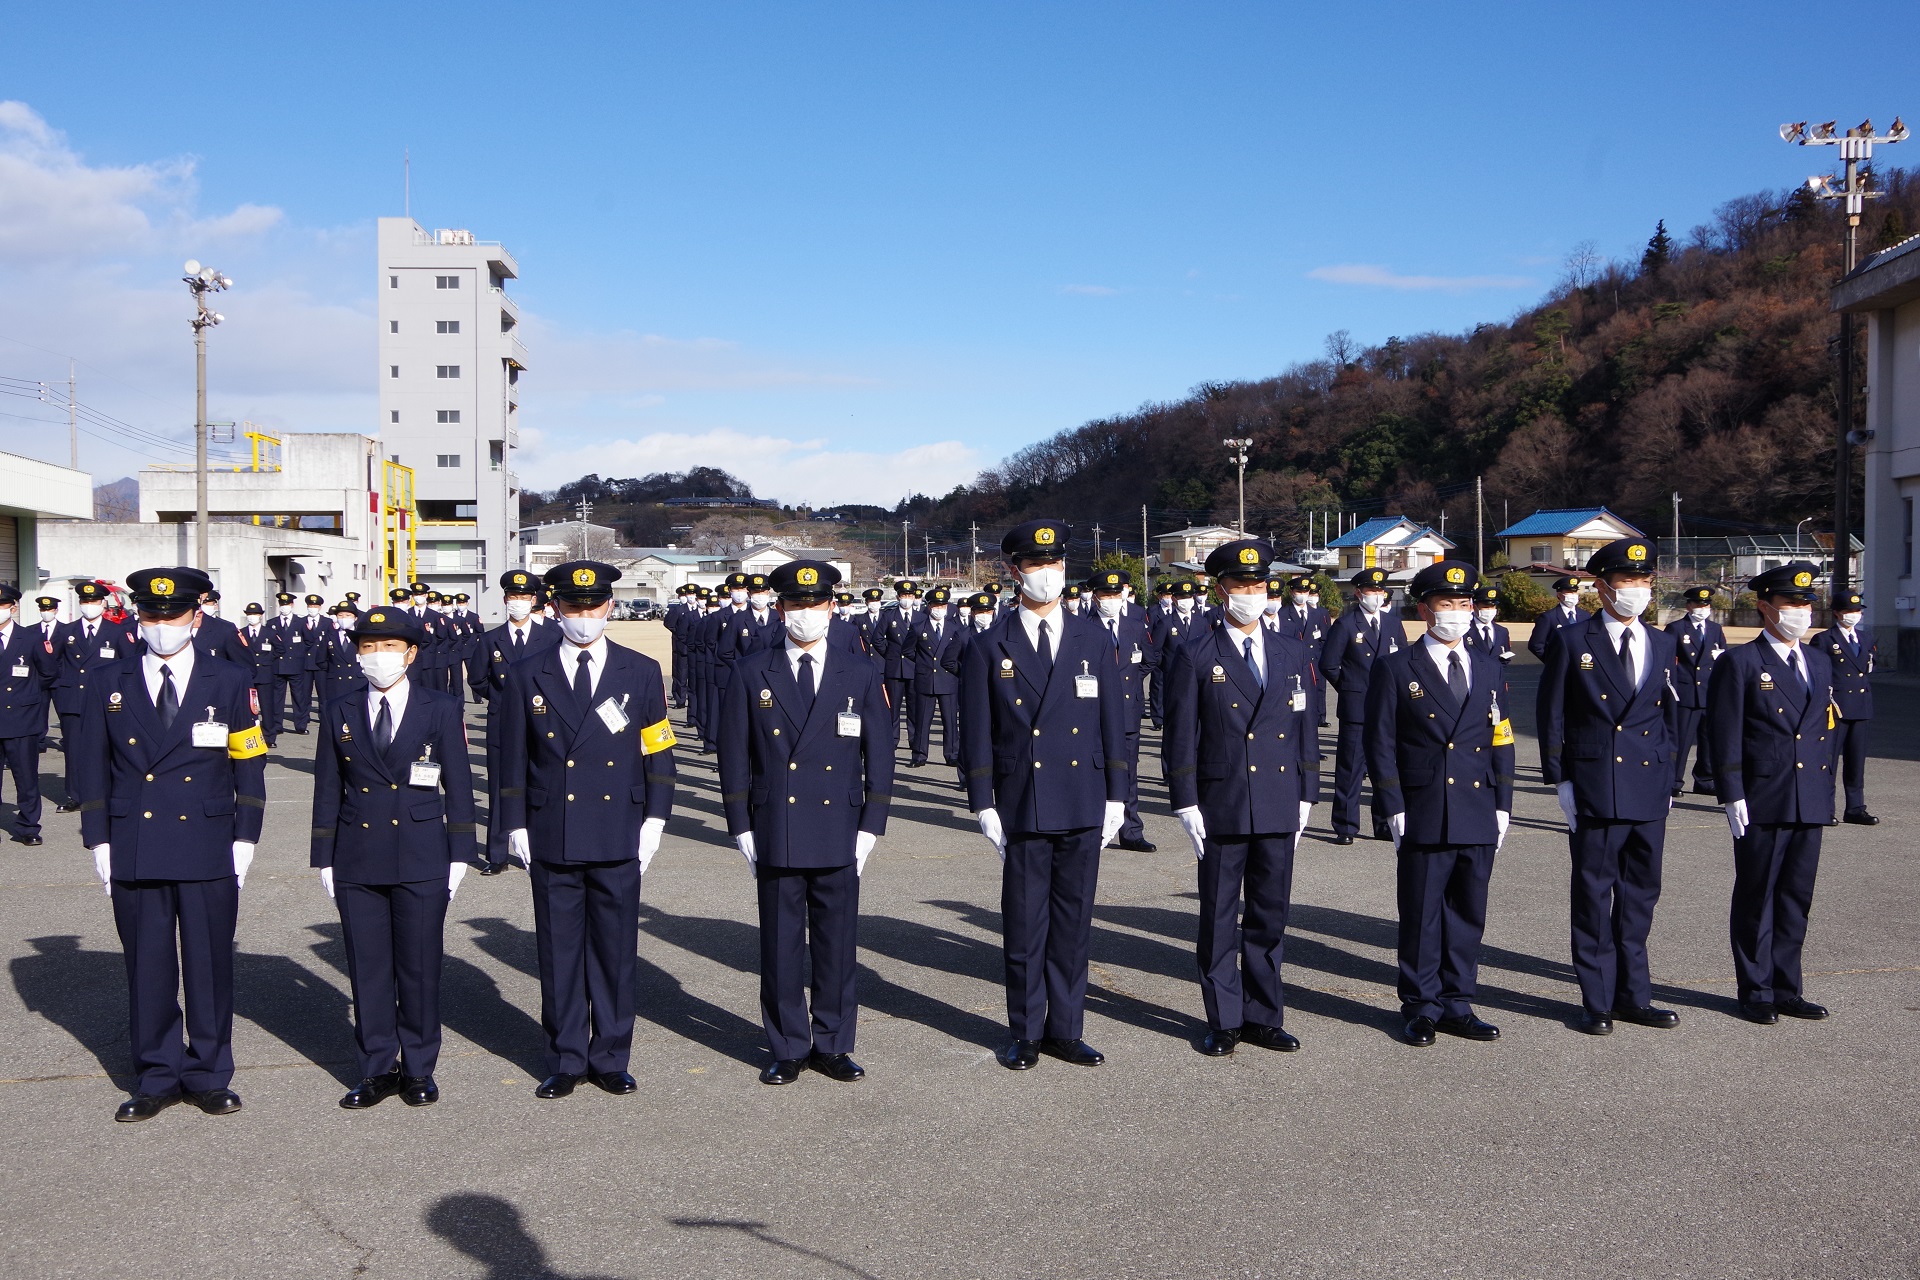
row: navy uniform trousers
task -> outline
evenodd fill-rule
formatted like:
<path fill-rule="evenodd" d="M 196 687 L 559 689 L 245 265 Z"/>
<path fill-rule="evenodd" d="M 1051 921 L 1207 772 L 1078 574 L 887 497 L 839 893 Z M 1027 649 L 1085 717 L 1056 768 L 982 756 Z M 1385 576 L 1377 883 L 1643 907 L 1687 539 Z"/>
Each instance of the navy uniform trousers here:
<path fill-rule="evenodd" d="M 1059 833 L 1008 833 L 1002 881 L 1003 948 L 1010 1029 L 1015 1040 L 1080 1039 L 1083 1031 L 1092 917 L 1099 862 L 1100 828 L 1094 827 Z"/>
<path fill-rule="evenodd" d="M 1730 911 L 1730 935 L 1740 1000 L 1764 1003 L 1802 997 L 1802 953 L 1823 837 L 1822 824 L 1753 824 L 1734 844 L 1735 878 Z"/>
<path fill-rule="evenodd" d="M 1673 741 L 1674 767 L 1672 785 L 1674 790 L 1684 790 L 1688 769 L 1689 749 L 1692 748 L 1692 772 L 1695 788 L 1702 793 L 1712 793 L 1714 786 L 1710 745 L 1706 730 L 1704 708 L 1680 706 L 1676 702 L 1667 712 Z"/>
<path fill-rule="evenodd" d="M 14 782 L 17 808 L 15 831 L 21 837 L 37 837 L 41 831 L 42 800 L 39 773 L 40 735 L 38 731 L 28 735 L 0 738 L 0 754 L 4 755 L 5 765 Z M 68 794 L 72 794 L 71 773 L 69 769 Z M 63 717 L 63 734 L 67 732 Z"/>
<path fill-rule="evenodd" d="M 1665 820 L 1642 822 L 1593 818 L 1582 814 L 1569 840 L 1571 855 L 1571 953 L 1585 1008 L 1596 1013 L 1649 1006 L 1653 1001 L 1646 942 L 1662 887 Z"/>
<path fill-rule="evenodd" d="M 625 1071 L 629 1062 L 636 1008 L 635 961 L 641 876 L 639 861 L 631 857 L 599 863 L 533 861 L 531 871 L 539 966 L 542 979 L 542 1024 L 547 1040 L 548 1074 Z"/>
<path fill-rule="evenodd" d="M 1397 858 L 1399 993 L 1406 1018 L 1470 1016 L 1477 989 L 1477 973 L 1495 845 L 1417 845 L 1403 840 Z"/>
<path fill-rule="evenodd" d="M 1283 1026 L 1285 1005 L 1281 974 L 1290 908 L 1295 846 L 1294 833 L 1206 838 L 1206 856 L 1198 863 L 1198 887 L 1201 904 L 1197 949 L 1204 1007 L 1210 1028 L 1237 1028 L 1248 1022 L 1274 1027 Z M 1245 911 L 1240 909 L 1244 881 Z"/>
<path fill-rule="evenodd" d="M 1354 835 L 1358 833 L 1362 784 L 1367 772 L 1365 749 L 1366 725 L 1363 720 L 1349 720 L 1343 717 L 1339 720 L 1336 747 L 1334 790 L 1331 819 L 1335 835 Z M 1372 828 L 1376 835 L 1386 830 L 1388 818 L 1379 789 L 1375 788 L 1370 803 Z M 1342 693 L 1343 700 L 1351 695 Z"/>
<path fill-rule="evenodd" d="M 1867 750 L 1867 732 L 1871 721 L 1866 719 L 1840 719 L 1836 722 L 1834 751 L 1835 771 L 1841 775 L 1844 792 L 1846 811 L 1865 810 L 1864 779 Z"/>
<path fill-rule="evenodd" d="M 757 868 L 756 881 L 760 927 L 761 1013 L 775 1060 L 805 1059 L 812 1051 L 828 1055 L 853 1051 L 858 1009 L 856 990 L 859 877 L 854 864 L 832 868 Z M 812 997 L 809 1011 L 807 971 L 810 960 Z"/>
<path fill-rule="evenodd" d="M 432 1076 L 442 1042 L 439 1003 L 444 923 L 450 902 L 446 876 L 427 881 L 372 885 L 335 880 L 335 901 L 342 924 L 353 994 L 355 1034 L 362 1078 L 381 1075 L 403 1063 L 406 1076 Z"/>
<path fill-rule="evenodd" d="M 159 1096 L 227 1088 L 234 1073 L 231 1039 L 233 1015 L 233 975 L 239 887 L 234 875 L 205 880 L 151 881 L 112 880 L 111 896 L 116 928 L 122 944 L 128 984 L 130 1044 L 137 1077 L 132 1093 Z M 179 998 L 184 990 L 185 1018 Z"/>

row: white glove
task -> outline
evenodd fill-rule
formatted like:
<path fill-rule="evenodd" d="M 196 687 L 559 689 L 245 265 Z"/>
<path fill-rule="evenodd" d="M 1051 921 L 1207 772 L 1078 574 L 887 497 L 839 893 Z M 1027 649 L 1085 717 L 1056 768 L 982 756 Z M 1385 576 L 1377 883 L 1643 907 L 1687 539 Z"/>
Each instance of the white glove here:
<path fill-rule="evenodd" d="M 1749 814 L 1745 798 L 1723 805 L 1733 839 L 1737 841 L 1744 835 L 1749 825 Z"/>
<path fill-rule="evenodd" d="M 752 831 L 746 831 L 735 837 L 736 846 L 745 858 L 749 866 L 750 874 L 757 869 L 757 857 L 754 838 Z"/>
<path fill-rule="evenodd" d="M 323 867 L 319 870 L 320 882 L 329 900 L 335 898 L 335 888 L 334 869 L 330 867 Z"/>
<path fill-rule="evenodd" d="M 1004 863 L 1006 854 L 1006 838 L 997 811 L 990 806 L 979 811 L 975 815 L 982 833 L 995 848 Z"/>
<path fill-rule="evenodd" d="M 1562 781 L 1557 786 L 1558 801 L 1565 819 L 1567 832 L 1572 833 L 1577 830 L 1577 809 L 1574 794 L 1573 784 L 1569 781 Z"/>
<path fill-rule="evenodd" d="M 456 861 L 449 864 L 448 887 L 449 900 L 451 901 L 468 869 L 467 864 L 462 861 Z"/>
<path fill-rule="evenodd" d="M 1192 844 L 1196 861 L 1204 860 L 1206 831 L 1204 818 L 1197 805 L 1174 811 Z"/>
<path fill-rule="evenodd" d="M 861 831 L 856 834 L 855 854 L 856 862 L 856 877 L 862 875 L 866 864 L 877 843 L 877 836 L 872 833 Z"/>
<path fill-rule="evenodd" d="M 1496 810 L 1496 823 L 1497 827 L 1496 852 L 1503 846 L 1510 824 L 1510 815 L 1509 811 Z"/>
<path fill-rule="evenodd" d="M 1107 847 L 1117 835 L 1125 819 L 1125 807 L 1123 802 L 1107 801 L 1105 809 L 1105 814 L 1103 822 L 1101 847 Z"/>
<path fill-rule="evenodd" d="M 1406 831 L 1406 816 L 1404 812 L 1391 814 L 1388 820 L 1388 827 L 1396 849 L 1400 846 Z"/>
<path fill-rule="evenodd" d="M 111 859 L 110 844 L 104 843 L 91 849 L 96 875 L 100 880 L 107 895 L 111 897 Z"/>
<path fill-rule="evenodd" d="M 1293 845 L 1296 850 L 1309 824 L 1312 810 L 1312 802 L 1302 800 L 1299 804 L 1299 821 L 1294 837 Z"/>
<path fill-rule="evenodd" d="M 244 887 L 245 877 L 254 857 L 255 845 L 249 842 L 235 841 L 231 847 L 233 866 L 237 881 L 237 887 Z"/>
<path fill-rule="evenodd" d="M 643 821 L 638 842 L 637 856 L 642 876 L 659 850 L 664 830 L 665 820 L 660 818 L 648 818 Z"/>
<path fill-rule="evenodd" d="M 507 839 L 509 855 L 519 861 L 525 869 L 530 870 L 530 842 L 527 829 L 521 828 L 509 832 Z"/>

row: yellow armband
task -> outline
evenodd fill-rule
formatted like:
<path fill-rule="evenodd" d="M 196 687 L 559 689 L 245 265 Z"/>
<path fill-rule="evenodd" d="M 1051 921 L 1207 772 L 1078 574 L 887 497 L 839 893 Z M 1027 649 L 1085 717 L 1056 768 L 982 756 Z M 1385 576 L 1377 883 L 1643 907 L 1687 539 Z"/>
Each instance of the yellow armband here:
<path fill-rule="evenodd" d="M 249 759 L 266 753 L 268 749 L 261 730 L 257 725 L 247 727 L 237 732 L 230 733 L 228 737 L 228 752 L 230 759 L 239 760 Z"/>
<path fill-rule="evenodd" d="M 1511 726 L 1510 719 L 1503 718 L 1495 725 L 1491 744 L 1496 747 L 1507 746 L 1513 746 L 1515 739 Z"/>
<path fill-rule="evenodd" d="M 643 729 L 640 734 L 642 753 L 648 755 L 674 747 L 677 743 L 670 721 L 665 718 Z"/>

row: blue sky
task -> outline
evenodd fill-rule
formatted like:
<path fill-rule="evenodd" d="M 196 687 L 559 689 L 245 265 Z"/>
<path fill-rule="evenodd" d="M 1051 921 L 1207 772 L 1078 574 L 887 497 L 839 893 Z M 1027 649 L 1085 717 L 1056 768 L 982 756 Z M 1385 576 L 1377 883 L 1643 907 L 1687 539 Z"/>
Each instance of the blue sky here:
<path fill-rule="evenodd" d="M 296 430 L 371 430 L 374 424 L 373 218 L 401 211 L 401 150 L 413 153 L 413 214 L 427 226 L 463 226 L 516 252 L 535 368 L 524 385 L 527 482 L 716 463 L 783 499 L 884 501 L 945 488 L 1040 436 L 1216 380 L 1262 376 L 1320 354 L 1325 334 L 1346 328 L 1361 342 L 1505 317 L 1537 297 L 1578 241 L 1634 258 L 1659 217 L 1679 236 L 1731 195 L 1794 183 L 1824 165 L 1776 140 L 1780 120 L 1920 112 L 1914 78 L 1869 50 L 1836 76 L 1810 9 L 1795 6 L 1106 4 L 471 5 L 453 7 L 43 6 L 10 15 L 0 127 L 0 377 L 64 378 L 67 354 L 83 361 L 81 400 L 164 435 L 191 423 L 191 350 L 178 259 L 214 261 L 239 280 L 214 341 L 212 413 Z M 0 448 L 62 459 L 65 441 L 20 416 L 0 417 Z M 105 479 L 145 459 L 89 438 L 82 462 Z M 1909 28 L 1910 8 L 1858 6 L 1860 30 Z"/>

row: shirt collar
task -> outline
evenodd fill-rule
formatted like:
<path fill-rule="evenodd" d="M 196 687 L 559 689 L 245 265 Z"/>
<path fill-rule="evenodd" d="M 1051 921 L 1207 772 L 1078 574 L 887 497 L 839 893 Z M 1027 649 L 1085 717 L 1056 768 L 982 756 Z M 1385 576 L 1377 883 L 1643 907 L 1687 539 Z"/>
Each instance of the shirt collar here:
<path fill-rule="evenodd" d="M 1761 634 L 1763 639 L 1770 645 L 1775 653 L 1785 662 L 1790 655 L 1796 653 L 1799 647 L 1797 644 L 1785 644 L 1778 639 L 1769 631 L 1763 630 Z"/>
<path fill-rule="evenodd" d="M 368 712 L 370 725 L 377 716 L 379 699 L 385 698 L 390 707 L 396 733 L 404 715 L 410 692 L 410 677 L 404 676 L 393 687 L 383 691 L 368 685 Z"/>
<path fill-rule="evenodd" d="M 178 690 L 183 692 L 186 681 L 192 673 L 196 656 L 195 642 L 191 642 L 173 655 L 163 658 L 149 650 L 143 654 L 143 671 L 152 680 L 158 680 L 160 665 L 167 665 Z"/>
<path fill-rule="evenodd" d="M 830 647 L 824 638 L 815 644 L 811 650 L 798 645 L 788 634 L 783 645 L 790 670 L 797 682 L 799 673 L 801 656 L 810 655 L 813 659 L 815 686 L 817 692 L 827 663 L 827 652 Z"/>

